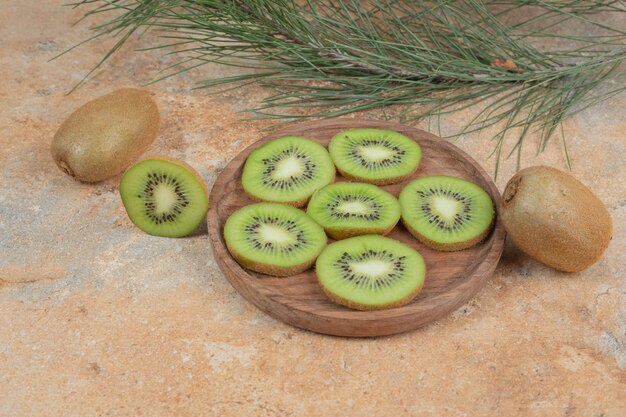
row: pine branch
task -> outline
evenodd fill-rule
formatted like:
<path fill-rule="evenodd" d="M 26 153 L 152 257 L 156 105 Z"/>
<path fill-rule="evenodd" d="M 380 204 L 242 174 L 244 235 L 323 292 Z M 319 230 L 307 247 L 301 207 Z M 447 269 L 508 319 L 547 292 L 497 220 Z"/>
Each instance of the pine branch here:
<path fill-rule="evenodd" d="M 118 16 L 94 28 L 95 37 L 114 36 L 120 39 L 98 67 L 136 31 L 151 29 L 166 43 L 145 49 L 168 48 L 184 58 L 159 80 L 208 63 L 218 63 L 247 69 L 244 74 L 199 82 L 198 88 L 231 88 L 255 82 L 276 92 L 254 109 L 261 118 L 299 119 L 305 117 L 334 117 L 356 111 L 393 106 L 397 119 L 408 121 L 440 116 L 469 107 L 484 107 L 458 134 L 476 131 L 492 125 L 500 126 L 494 151 L 498 166 L 506 137 L 514 128 L 521 132 L 507 155 L 517 154 L 518 168 L 524 137 L 538 130 L 542 136 L 539 150 L 543 150 L 564 118 L 625 90 L 626 29 L 612 26 L 597 17 L 616 14 L 626 16 L 626 4 L 622 1 L 582 0 L 464 1 L 354 0 L 81 0 L 73 6 L 95 5 L 84 17 L 115 10 L 121 12 Z M 569 49 L 548 51 L 535 46 L 540 39 L 563 41 Z M 567 26 L 585 28 L 585 35 L 560 32 Z M 305 115 L 291 112 L 295 107 L 309 109 Z"/>

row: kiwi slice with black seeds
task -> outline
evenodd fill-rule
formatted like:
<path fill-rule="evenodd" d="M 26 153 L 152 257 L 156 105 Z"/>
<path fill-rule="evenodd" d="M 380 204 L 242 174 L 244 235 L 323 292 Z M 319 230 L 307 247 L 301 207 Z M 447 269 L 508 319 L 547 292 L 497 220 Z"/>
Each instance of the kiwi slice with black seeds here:
<path fill-rule="evenodd" d="M 369 128 L 355 128 L 340 132 L 332 138 L 329 147 L 330 154 L 339 172 L 345 177 L 353 180 L 381 185 L 391 184 L 399 182 L 416 171 L 421 159 L 421 149 L 417 142 L 406 136 L 392 130 Z"/>
<path fill-rule="evenodd" d="M 258 203 L 243 207 L 229 216 L 224 227 L 224 237 L 229 251 L 241 266 L 254 271 L 276 276 L 288 276 L 297 274 L 311 267 L 327 242 L 327 237 L 322 228 L 306 214 L 297 208 L 285 205 L 273 203 Z"/>
<path fill-rule="evenodd" d="M 203 180 L 197 172 L 185 162 L 171 158 L 159 156 L 141 161 L 126 171 L 121 180 L 119 187 L 122 200 L 129 217 L 134 224 L 146 233 L 157 236 L 172 237 L 180 237 L 185 236 L 193 232 L 203 220 L 208 209 L 208 191 Z"/>
<path fill-rule="evenodd" d="M 397 307 L 408 303 L 419 293 L 425 281 L 426 267 L 422 256 L 414 249 L 396 240 L 378 235 L 365 235 L 338 241 L 327 246 L 318 257 L 316 264 L 316 272 L 318 280 L 327 296 L 336 303 L 358 310 L 373 310 Z"/>
<path fill-rule="evenodd" d="M 476 184 L 456 177 L 446 176 L 429 176 L 416 179 L 409 183 L 401 192 L 399 198 L 402 211 L 402 221 L 412 235 L 420 241 L 433 249 L 445 251 L 453 251 L 460 250 L 470 247 L 483 240 L 493 228 L 495 217 L 494 205 L 489 194 Z"/>
<path fill-rule="evenodd" d="M 315 193 L 308 204 L 307 213 L 324 228 L 327 233 L 336 240 L 366 234 L 379 234 L 384 235 L 391 231 L 399 220 L 401 212 L 399 202 L 393 195 L 374 185 L 365 183 L 340 182 L 328 185 Z"/>
<path fill-rule="evenodd" d="M 257 201 L 273 202 L 286 204 L 298 207 L 304 206 L 315 191 L 332 182 L 335 176 L 335 168 L 326 148 L 311 139 L 297 136 L 286 136 L 269 141 L 249 154 L 243 169 L 242 185 L 246 193 Z"/>

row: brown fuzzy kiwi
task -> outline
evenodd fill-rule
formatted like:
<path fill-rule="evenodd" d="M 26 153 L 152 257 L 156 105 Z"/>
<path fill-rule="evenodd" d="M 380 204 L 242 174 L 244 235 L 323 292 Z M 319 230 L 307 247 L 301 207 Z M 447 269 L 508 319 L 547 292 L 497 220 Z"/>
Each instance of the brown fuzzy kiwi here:
<path fill-rule="evenodd" d="M 588 268 L 599 260 L 607 247 L 612 236 L 612 221 L 609 212 L 600 200 L 585 186 L 569 174 L 550 167 L 538 166 L 521 170 L 510 179 L 504 191 L 500 209 L 500 213 L 503 224 L 509 236 L 516 245 L 530 256 L 558 270 L 568 272 L 577 272 Z"/>
<path fill-rule="evenodd" d="M 55 162 L 63 172 L 81 181 L 88 182 L 97 182 L 119 174 L 139 157 L 155 139 L 159 126 L 159 110 L 148 92 L 140 89 L 127 88 L 118 90 L 90 101 L 73 112 L 62 124 L 53 138 L 51 150 Z"/>

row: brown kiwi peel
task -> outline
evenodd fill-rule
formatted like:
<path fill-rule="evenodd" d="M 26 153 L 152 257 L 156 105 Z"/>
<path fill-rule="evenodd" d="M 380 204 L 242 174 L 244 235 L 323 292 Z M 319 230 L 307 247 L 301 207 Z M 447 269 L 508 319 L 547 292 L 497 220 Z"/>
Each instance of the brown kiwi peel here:
<path fill-rule="evenodd" d="M 63 172 L 81 181 L 88 182 L 97 182 L 121 173 L 143 153 L 155 139 L 158 131 L 160 118 L 158 108 L 147 91 L 139 89 L 128 88 L 118 90 L 90 101 L 77 109 L 61 124 L 52 141 L 51 151 L 54 161 Z"/>
<path fill-rule="evenodd" d="M 513 176 L 509 181 L 504 191 L 500 209 L 500 215 L 504 226 L 509 236 L 516 245 L 530 256 L 558 270 L 568 272 L 577 272 L 588 268 L 601 258 L 612 237 L 612 222 L 610 214 L 602 202 L 585 186 L 569 174 L 550 167 L 538 166 L 524 169 Z"/>

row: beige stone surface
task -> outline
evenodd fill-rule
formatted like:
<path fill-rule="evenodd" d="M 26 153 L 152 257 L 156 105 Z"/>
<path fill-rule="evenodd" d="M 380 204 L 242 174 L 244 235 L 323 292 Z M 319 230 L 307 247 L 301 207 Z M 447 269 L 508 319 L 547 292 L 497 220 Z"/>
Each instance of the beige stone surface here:
<path fill-rule="evenodd" d="M 265 315 L 238 295 L 217 268 L 204 227 L 187 239 L 152 238 L 134 227 L 126 216 L 117 191 L 118 177 L 96 185 L 80 184 L 58 170 L 50 155 L 50 140 L 63 119 L 84 102 L 121 86 L 136 86 L 151 79 L 172 60 L 157 53 L 132 54 L 132 49 L 146 44 L 136 38 L 80 89 L 70 95 L 65 94 L 99 60 L 111 42 L 90 43 L 55 61 L 48 60 L 89 35 L 86 23 L 73 26 L 82 12 L 61 7 L 59 1 L 4 0 L 0 9 L 0 313 L 0 416 L 457 416 L 570 416 L 616 417 L 626 415 L 626 221 L 626 120 L 624 93 L 565 122 L 574 175 L 594 190 L 613 215 L 614 237 L 603 259 L 589 270 L 575 274 L 561 274 L 532 260 L 509 244 L 496 271 L 479 295 L 453 314 L 425 328 L 405 334 L 374 339 L 346 339 L 320 335 L 290 327 Z M 209 66 L 188 76 L 157 83 L 149 88 L 161 110 L 163 123 L 152 152 L 182 158 L 198 169 L 210 186 L 221 168 L 242 149 L 259 138 L 268 123 L 244 121 L 246 115 L 238 112 L 267 93 L 257 87 L 213 97 L 191 89 L 194 77 L 212 77 L 224 69 Z M 555 140 L 544 153 L 536 155 L 537 137 L 531 137 L 524 150 L 523 166 L 543 164 L 564 168 L 563 149 Z M 492 172 L 490 132 L 462 136 L 456 143 Z M 506 160 L 497 182 L 500 190 L 515 170 L 514 160 Z M 444 134 L 463 124 L 463 113 L 442 119 Z M 382 115 L 371 111 L 360 116 L 376 118 Z"/>

